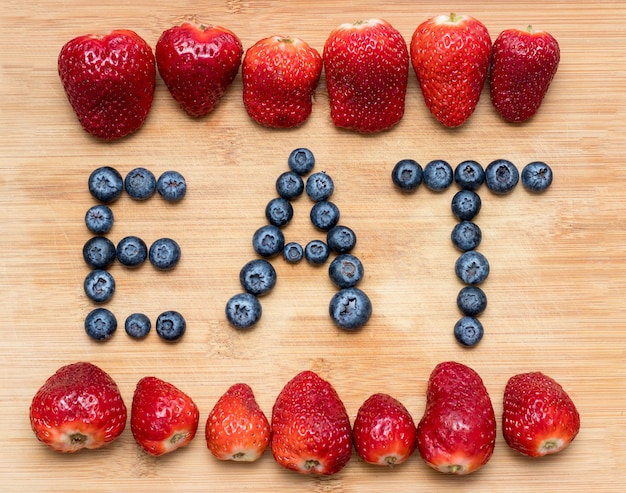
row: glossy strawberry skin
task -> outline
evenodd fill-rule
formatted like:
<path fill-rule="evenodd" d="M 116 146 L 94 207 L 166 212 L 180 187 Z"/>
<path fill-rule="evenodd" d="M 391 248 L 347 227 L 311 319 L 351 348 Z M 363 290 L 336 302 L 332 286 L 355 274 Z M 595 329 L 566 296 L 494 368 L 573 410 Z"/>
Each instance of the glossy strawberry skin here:
<path fill-rule="evenodd" d="M 501 32 L 493 44 L 490 74 L 490 98 L 498 113 L 506 120 L 512 122 L 523 122 L 532 117 L 538 110 L 557 71 L 560 59 L 560 48 L 556 39 L 547 32 L 533 32 L 531 25 L 527 30 L 509 29 Z"/>
<path fill-rule="evenodd" d="M 150 455 L 157 456 L 172 452 L 188 444 L 195 436 L 198 427 L 199 413 L 197 406 L 190 397 L 175 386 L 156 377 L 149 376 L 141 379 L 137 384 L 133 397 L 131 412 L 131 431 L 137 443 Z"/>
<path fill-rule="evenodd" d="M 243 49 L 240 39 L 231 31 L 223 27 L 191 22 L 186 22 L 180 25 L 172 27 L 162 33 L 156 45 L 155 52 L 157 66 L 159 73 L 173 97 L 187 114 L 193 117 L 201 117 L 211 112 L 234 80 L 239 70 L 243 54 Z"/>
<path fill-rule="evenodd" d="M 327 88 L 330 100 L 330 110 L 331 118 L 335 126 L 363 133 L 379 132 L 389 129 L 400 121 L 404 115 L 409 66 L 408 46 L 402 36 L 387 20 L 375 18 L 350 24 L 342 24 L 331 32 L 325 43 L 323 54 Z"/>
<path fill-rule="evenodd" d="M 505 441 L 510 447 L 524 455 L 532 457 L 540 457 L 559 452 L 569 445 L 577 435 L 580 429 L 580 416 L 573 401 L 560 384 L 550 377 L 540 372 L 530 372 L 516 375 L 510 378 L 505 388 L 503 404 L 502 429 Z"/>
<path fill-rule="evenodd" d="M 154 96 L 156 72 L 155 60 L 151 47 L 135 32 L 128 30 L 116 30 L 104 35 L 89 34 L 74 38 L 63 46 L 58 57 L 58 72 L 68 99 L 82 126 L 89 134 L 107 141 L 116 140 L 134 132 L 142 126 L 150 111 Z"/>
<path fill-rule="evenodd" d="M 72 453 L 85 448 L 90 449 L 101 448 L 116 439 L 126 427 L 127 410 L 117 385 L 110 375 L 95 365 L 85 362 L 78 362 L 61 367 L 49 378 L 33 397 L 30 409 L 30 421 L 33 430 L 38 439 L 57 452 Z"/>
<path fill-rule="evenodd" d="M 272 428 L 271 451 L 277 463 L 286 468 L 302 474 L 331 475 L 341 470 L 351 458 L 352 438 L 350 422 L 344 405 L 332 385 L 314 372 L 306 370 L 300 373 L 287 383 L 278 395 L 272 410 Z"/>
<path fill-rule="evenodd" d="M 271 433 L 269 421 L 257 402 L 250 386 L 246 384 L 240 383 L 231 386 L 220 398 L 211 411 L 206 421 L 205 434 L 208 449 L 217 459 L 245 462 L 252 462 L 261 457 L 269 445 Z"/>
<path fill-rule="evenodd" d="M 417 427 L 417 436 L 418 450 L 423 460 L 433 468 L 443 473 L 464 475 L 474 472 L 486 464 L 492 455 L 494 449 L 496 436 L 496 422 L 491 400 L 480 376 L 472 369 L 460 363 L 450 361 L 438 364 L 431 374 L 428 385 L 426 410 Z"/>
<path fill-rule="evenodd" d="M 426 105 L 435 118 L 446 127 L 459 127 L 472 115 L 479 101 L 483 87 L 487 78 L 491 53 L 491 40 L 487 28 L 479 21 L 472 17 L 452 14 L 433 17 L 420 24 L 413 34 L 410 44 L 411 62 L 419 82 Z"/>

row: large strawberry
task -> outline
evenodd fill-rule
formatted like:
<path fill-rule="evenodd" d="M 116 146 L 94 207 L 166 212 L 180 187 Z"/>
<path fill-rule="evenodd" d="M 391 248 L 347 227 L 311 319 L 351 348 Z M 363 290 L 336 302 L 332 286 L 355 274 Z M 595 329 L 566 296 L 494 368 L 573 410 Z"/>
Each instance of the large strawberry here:
<path fill-rule="evenodd" d="M 341 470 L 351 458 L 352 442 L 350 422 L 344 405 L 333 386 L 312 371 L 302 371 L 287 383 L 278 395 L 272 410 L 272 428 L 271 451 L 277 463 L 286 468 L 304 474 L 313 474 L 331 475 Z"/>
<path fill-rule="evenodd" d="M 199 411 L 192 398 L 172 384 L 152 376 L 142 378 L 137 384 L 133 397 L 131 412 L 131 431 L 137 443 L 150 455 L 157 456 L 172 452 L 188 444 L 195 436 L 199 421 Z"/>
<path fill-rule="evenodd" d="M 532 26 L 528 26 L 527 30 L 509 29 L 501 32 L 493 44 L 490 74 L 490 95 L 492 103 L 498 112 L 505 120 L 513 122 L 521 122 L 527 120 L 536 113 L 540 106 L 557 70 L 560 59 L 560 49 L 557 41 L 550 33 L 543 31 L 533 31 Z"/>
<path fill-rule="evenodd" d="M 260 125 L 276 128 L 291 128 L 303 124 L 312 113 L 313 97 L 321 75 L 322 59 L 318 51 L 299 38 L 292 36 L 282 36 L 276 35 L 259 40 L 246 51 L 242 66 L 243 92 L 243 102 L 248 115 Z"/>
<path fill-rule="evenodd" d="M 82 127 L 90 134 L 105 140 L 113 140 L 121 138 L 139 129 L 146 119 L 152 105 L 155 88 L 156 69 L 154 56 L 151 47 L 135 32 L 128 30 L 115 30 L 103 35 L 89 34 L 74 38 L 63 46 L 58 57 L 58 72 L 68 99 L 77 116 Z"/>
<path fill-rule="evenodd" d="M 540 457 L 562 451 L 577 435 L 580 428 L 580 416 L 573 401 L 561 385 L 552 378 L 540 372 L 530 372 L 516 375 L 510 378 L 505 388 L 503 406 L 502 426 L 504 439 L 509 446 L 524 455 L 532 457 Z"/>
<path fill-rule="evenodd" d="M 269 421 L 257 402 L 250 386 L 241 382 L 231 386 L 219 399 L 209 414 L 206 422 L 205 435 L 207 446 L 211 453 L 220 460 L 227 460 L 247 462 L 252 462 L 260 458 L 270 444 L 270 426 Z"/>
<path fill-rule="evenodd" d="M 162 33 L 156 45 L 155 54 L 159 73 L 173 97 L 191 117 L 200 117 L 206 115 L 213 109 L 237 75 L 243 54 L 242 44 L 237 36 L 231 31 L 223 27 L 189 21 L 177 26 L 173 26 Z"/>
<path fill-rule="evenodd" d="M 374 18 L 353 23 L 342 24 L 331 32 L 325 43 L 323 55 L 327 88 L 330 100 L 330 113 L 332 121 L 336 126 L 364 133 L 383 131 L 398 123 L 404 115 L 409 66 L 409 58 L 407 45 L 401 34 L 386 20 Z"/>
<path fill-rule="evenodd" d="M 86 362 L 79 362 L 63 366 L 50 376 L 34 396 L 30 408 L 30 420 L 32 428 L 38 439 L 57 452 L 75 452 L 84 448 L 93 449 L 103 447 L 117 438 L 125 428 L 127 416 L 127 410 L 117 385 L 110 375 L 96 365 Z"/>
<path fill-rule="evenodd" d="M 438 121 L 448 127 L 457 127 L 463 124 L 475 110 L 488 74 L 491 51 L 491 40 L 487 28 L 477 19 L 467 15 L 450 14 L 431 17 L 417 27 L 411 39 L 410 48 L 411 61 L 422 91 L 426 106 Z"/>
<path fill-rule="evenodd" d="M 430 375 L 428 384 L 426 410 L 417 427 L 417 440 L 419 453 L 426 463 L 440 472 L 461 475 L 468 474 L 484 466 L 493 454 L 496 436 L 496 422 L 491 400 L 480 376 L 471 368 L 460 363 L 450 361 L 438 364 Z"/>

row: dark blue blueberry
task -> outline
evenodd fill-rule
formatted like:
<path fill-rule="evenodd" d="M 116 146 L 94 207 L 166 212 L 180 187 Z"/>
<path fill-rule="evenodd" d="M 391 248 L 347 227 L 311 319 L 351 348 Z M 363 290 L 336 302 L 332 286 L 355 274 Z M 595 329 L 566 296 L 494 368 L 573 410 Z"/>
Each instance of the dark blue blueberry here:
<path fill-rule="evenodd" d="M 403 159 L 396 163 L 392 171 L 392 181 L 401 191 L 410 192 L 416 190 L 423 180 L 423 170 L 420 164 L 411 159 Z"/>
<path fill-rule="evenodd" d="M 291 170 L 301 176 L 308 174 L 313 168 L 315 164 L 315 158 L 312 152 L 307 148 L 295 148 L 290 154 L 288 158 L 288 165 Z"/>
<path fill-rule="evenodd" d="M 315 265 L 321 265 L 325 263 L 328 259 L 330 255 L 330 250 L 328 246 L 325 242 L 315 239 L 317 240 L 312 240 L 305 246 L 304 251 L 304 257 L 310 264 Z"/>
<path fill-rule="evenodd" d="M 288 171 L 281 174 L 276 181 L 276 190 L 279 196 L 287 200 L 292 200 L 300 196 L 304 191 L 305 186 L 302 177 L 293 171 Z"/>
<path fill-rule="evenodd" d="M 454 216 L 462 221 L 470 221 L 478 214 L 481 208 L 482 204 L 480 196 L 476 192 L 469 190 L 459 190 L 453 197 L 451 203 L 451 209 Z"/>
<path fill-rule="evenodd" d="M 293 208 L 288 199 L 280 197 L 270 200 L 266 206 L 265 211 L 266 217 L 271 224 L 278 227 L 282 227 L 288 224 L 293 217 Z"/>
<path fill-rule="evenodd" d="M 465 252 L 466 251 L 473 250 L 477 248 L 481 242 L 482 238 L 482 233 L 480 228 L 476 223 L 469 221 L 461 221 L 454 226 L 451 235 L 451 239 L 454 246 L 460 250 Z"/>
<path fill-rule="evenodd" d="M 457 305 L 464 316 L 475 317 L 481 314 L 487 308 L 487 297 L 483 290 L 477 286 L 466 286 L 459 291 L 457 298 Z"/>
<path fill-rule="evenodd" d="M 338 223 L 340 216 L 339 208 L 332 202 L 325 200 L 314 203 L 310 211 L 310 218 L 313 225 L 316 228 L 323 231 L 327 231 L 334 227 Z"/>
<path fill-rule="evenodd" d="M 372 312 L 372 305 L 368 296 L 361 290 L 355 287 L 340 289 L 332 298 L 329 304 L 329 311 L 331 318 L 339 328 L 350 330 L 357 330 L 367 323 L 371 316 Z"/>
<path fill-rule="evenodd" d="M 181 254 L 181 250 L 179 245 L 175 240 L 168 238 L 161 238 L 154 241 L 150 246 L 148 254 L 149 260 L 154 267 L 160 270 L 170 270 L 174 268 L 180 260 Z"/>
<path fill-rule="evenodd" d="M 509 194 L 515 187 L 519 180 L 519 172 L 516 166 L 510 161 L 503 159 L 498 159 L 492 162 L 485 168 L 485 182 L 487 186 L 493 193 L 500 194 Z"/>
<path fill-rule="evenodd" d="M 116 249 L 118 261 L 123 265 L 130 267 L 138 266 L 144 263 L 148 256 L 148 249 L 146 243 L 140 238 L 133 235 L 122 238 L 118 243 Z"/>
<path fill-rule="evenodd" d="M 113 295 L 115 291 L 115 281 L 112 275 L 108 271 L 100 269 L 96 269 L 89 272 L 84 281 L 84 291 L 88 298 L 97 303 L 103 303 L 109 300 Z"/>
<path fill-rule="evenodd" d="M 156 185 L 157 191 L 163 198 L 169 202 L 176 202 L 182 199 L 186 193 L 186 181 L 182 174 L 173 170 L 169 170 L 160 175 Z"/>
<path fill-rule="evenodd" d="M 479 252 L 471 249 L 470 251 L 464 252 L 457 260 L 455 264 L 455 272 L 458 278 L 462 280 L 465 284 L 472 285 L 482 284 L 489 275 L 489 264 L 485 256 Z"/>
<path fill-rule="evenodd" d="M 332 179 L 329 175 L 322 171 L 310 175 L 306 181 L 305 188 L 307 195 L 315 202 L 326 200 L 330 198 L 334 191 L 334 183 Z"/>
<path fill-rule="evenodd" d="M 347 288 L 355 286 L 360 282 L 364 274 L 364 268 L 359 258 L 351 254 L 340 254 L 331 261 L 329 268 L 329 276 L 332 282 L 339 288 Z"/>
<path fill-rule="evenodd" d="M 109 339 L 113 335 L 117 328 L 117 320 L 112 312 L 105 308 L 96 308 L 89 313 L 85 319 L 84 326 L 85 330 L 89 337 L 101 341 Z"/>
<path fill-rule="evenodd" d="M 350 252 L 355 246 L 357 240 L 356 235 L 352 229 L 343 225 L 336 225 L 327 232 L 327 243 L 331 251 L 338 254 Z"/>
<path fill-rule="evenodd" d="M 258 322 L 262 314 L 262 309 L 261 304 L 257 297 L 249 293 L 241 293 L 235 295 L 228 300 L 226 306 L 225 311 L 227 319 L 232 326 L 238 329 L 249 329 Z"/>
<path fill-rule="evenodd" d="M 111 240 L 103 236 L 95 236 L 86 241 L 83 247 L 83 257 L 88 266 L 93 269 L 106 269 L 112 264 L 116 257 L 116 253 L 115 246 Z"/>
<path fill-rule="evenodd" d="M 138 200 L 146 200 L 154 195 L 156 188 L 156 179 L 153 173 L 148 169 L 141 167 L 137 167 L 130 171 L 126 176 L 124 182 L 125 189 L 131 198 Z"/>
<path fill-rule="evenodd" d="M 138 339 L 143 338 L 147 336 L 151 329 L 151 323 L 149 318 L 145 314 L 141 313 L 133 313 L 126 318 L 125 323 L 125 330 L 128 335 L 133 338 Z"/>
<path fill-rule="evenodd" d="M 93 197 L 102 202 L 106 203 L 110 203 L 119 198 L 123 191 L 124 187 L 123 179 L 121 175 L 116 169 L 109 166 L 105 166 L 96 169 L 91 173 L 88 179 L 88 188 Z"/>
<path fill-rule="evenodd" d="M 448 162 L 441 160 L 433 160 L 426 165 L 423 171 L 423 180 L 426 187 L 432 191 L 441 192 L 449 188 L 453 181 L 453 172 L 452 168 Z"/>
<path fill-rule="evenodd" d="M 289 242 L 284 246 L 283 253 L 283 258 L 288 262 L 294 264 L 299 263 L 303 259 L 304 255 L 304 249 L 299 243 L 295 242 Z"/>
<path fill-rule="evenodd" d="M 114 221 L 114 216 L 112 210 L 107 206 L 103 204 L 97 204 L 88 209 L 85 215 L 85 223 L 88 229 L 93 233 L 99 235 L 108 233 L 112 228 Z"/>
<path fill-rule="evenodd" d="M 528 190 L 532 192 L 543 192 L 552 184 L 553 176 L 550 166 L 543 162 L 537 161 L 527 164 L 523 169 L 521 175 L 522 185 Z"/>
<path fill-rule="evenodd" d="M 178 311 L 170 310 L 162 313 L 156 318 L 155 329 L 159 337 L 167 341 L 173 342 L 179 340 L 184 334 L 186 330 L 186 322 L 183 316 Z"/>
<path fill-rule="evenodd" d="M 457 321 L 454 327 L 454 335 L 457 341 L 464 346 L 471 347 L 479 343 L 483 336 L 484 332 L 483 326 L 479 320 L 473 317 L 466 316 Z"/>
<path fill-rule="evenodd" d="M 485 182 L 485 172 L 482 166 L 478 162 L 471 160 L 467 160 L 460 163 L 455 169 L 454 176 L 454 180 L 461 189 L 475 191 Z"/>
<path fill-rule="evenodd" d="M 272 225 L 264 225 L 255 231 L 252 240 L 253 247 L 256 253 L 265 258 L 271 258 L 281 253 L 284 247 L 285 242 L 283 233 L 279 227 Z"/>
<path fill-rule="evenodd" d="M 266 294 L 275 286 L 277 278 L 275 270 L 271 263 L 263 259 L 254 259 L 245 264 L 240 271 L 239 279 L 241 284 L 245 291 L 256 296 L 260 296 Z"/>

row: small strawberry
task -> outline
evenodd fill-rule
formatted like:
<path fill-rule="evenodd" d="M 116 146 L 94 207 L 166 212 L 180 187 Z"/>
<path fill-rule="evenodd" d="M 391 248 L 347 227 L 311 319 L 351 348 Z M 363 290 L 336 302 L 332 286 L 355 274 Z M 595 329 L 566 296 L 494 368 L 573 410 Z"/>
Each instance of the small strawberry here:
<path fill-rule="evenodd" d="M 527 120 L 536 113 L 540 106 L 557 70 L 560 59 L 560 50 L 558 42 L 552 35 L 544 31 L 533 31 L 532 26 L 528 26 L 527 30 L 509 29 L 500 33 L 493 45 L 490 73 L 490 95 L 492 103 L 498 112 L 505 120 L 513 122 L 521 122 Z"/>
<path fill-rule="evenodd" d="M 231 31 L 223 27 L 193 22 L 186 22 L 180 25 L 172 27 L 162 33 L 156 45 L 155 53 L 158 70 L 172 96 L 191 117 L 200 117 L 209 113 L 217 104 L 238 73 L 243 53 L 242 45 L 238 37 Z"/>
<path fill-rule="evenodd" d="M 444 473 L 463 475 L 473 472 L 485 465 L 493 453 L 496 436 L 496 422 L 493 408 L 490 398 L 481 378 L 474 370 L 462 364 L 454 362 L 444 362 L 437 365 L 431 374 L 428 384 L 426 409 L 417 427 L 417 440 L 419 453 L 425 462 L 433 468 Z"/>
<path fill-rule="evenodd" d="M 407 460 L 413 453 L 416 447 L 416 427 L 411 415 L 403 404 L 389 395 L 377 392 L 368 398 L 359 409 L 353 427 L 353 435 L 356 452 L 367 463 L 386 466 L 392 466 L 400 464 Z"/>
<path fill-rule="evenodd" d="M 117 385 L 108 373 L 95 365 L 85 362 L 79 362 L 62 366 L 47 380 L 34 396 L 30 408 L 30 420 L 32 428 L 38 439 L 56 451 L 70 453 L 86 448 L 93 449 L 103 447 L 117 438 L 126 427 L 127 410 Z"/>
<path fill-rule="evenodd" d="M 155 377 L 149 376 L 141 379 L 137 384 L 133 398 L 131 412 L 131 431 L 137 443 L 150 455 L 159 456 L 173 451 L 188 444 L 195 436 L 199 421 L 199 412 L 197 406 L 190 397 L 172 384 Z"/>
<path fill-rule="evenodd" d="M 562 451 L 577 435 L 580 428 L 580 416 L 572 400 L 559 383 L 540 372 L 531 372 L 516 375 L 510 378 L 505 388 L 503 406 L 502 426 L 504 439 L 509 446 L 524 455 L 532 457 L 540 457 Z"/>
<path fill-rule="evenodd" d="M 208 448 L 213 455 L 221 460 L 252 462 L 260 458 L 270 444 L 270 424 L 257 402 L 250 386 L 246 384 L 240 383 L 231 386 L 220 398 L 211 411 L 206 422 L 205 435 Z"/>
<path fill-rule="evenodd" d="M 327 87 L 330 100 L 330 110 L 331 118 L 335 126 L 349 129 L 363 133 L 379 132 L 388 129 L 400 121 L 404 114 L 409 66 L 409 58 L 407 45 L 401 34 L 385 20 L 374 18 L 353 23 L 342 24 L 331 32 L 325 43 L 323 55 Z"/>
<path fill-rule="evenodd" d="M 68 99 L 82 126 L 88 133 L 102 139 L 110 141 L 121 138 L 139 129 L 146 119 L 152 105 L 155 88 L 156 69 L 154 56 L 151 47 L 136 33 L 129 30 L 115 30 L 105 35 L 88 34 L 74 38 L 63 46 L 58 57 L 58 72 Z"/>
<path fill-rule="evenodd" d="M 426 105 L 437 120 L 447 127 L 457 127 L 463 124 L 475 110 L 488 74 L 491 51 L 491 40 L 487 28 L 479 21 L 471 16 L 451 14 L 435 16 L 421 23 L 416 29 L 411 39 L 410 50 L 411 61 L 422 91 Z"/>
<path fill-rule="evenodd" d="M 291 128 L 303 124 L 312 113 L 313 97 L 321 75 L 322 59 L 318 51 L 297 37 L 276 35 L 259 40 L 246 51 L 242 66 L 243 92 L 243 102 L 249 116 L 260 125 L 276 128 Z"/>
<path fill-rule="evenodd" d="M 272 414 L 272 428 L 271 451 L 277 463 L 286 468 L 304 474 L 332 475 L 342 469 L 351 458 L 352 440 L 350 423 L 345 407 L 332 385 L 311 371 L 302 371 L 285 385 L 274 403 Z"/>

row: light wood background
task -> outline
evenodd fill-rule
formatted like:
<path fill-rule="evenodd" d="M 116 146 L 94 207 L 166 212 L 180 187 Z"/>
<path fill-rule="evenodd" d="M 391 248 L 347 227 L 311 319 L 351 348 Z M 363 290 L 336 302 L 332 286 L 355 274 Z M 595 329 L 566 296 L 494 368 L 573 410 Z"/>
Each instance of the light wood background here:
<path fill-rule="evenodd" d="M 319 1 L 315 2 L 243 1 L 4 1 L 0 7 L 0 178 L 1 252 L 0 420 L 4 437 L 0 455 L 1 491 L 184 492 L 200 491 L 435 492 L 622 491 L 626 446 L 625 293 L 626 287 L 625 102 L 626 7 L 623 2 L 542 1 L 510 2 Z M 563 61 L 539 114 L 527 124 L 511 125 L 499 120 L 485 92 L 472 118 L 458 130 L 443 129 L 426 110 L 413 72 L 410 79 L 404 118 L 396 128 L 380 135 L 362 136 L 335 129 L 330 122 L 326 87 L 322 77 L 311 119 L 298 130 L 263 130 L 248 118 L 241 103 L 241 75 L 211 116 L 192 121 L 175 104 L 159 78 L 153 109 L 144 127 L 130 138 L 114 143 L 97 142 L 82 131 L 66 99 L 55 69 L 60 46 L 77 35 L 120 28 L 134 29 L 154 47 L 161 32 L 190 14 L 234 30 L 246 48 L 262 37 L 277 34 L 299 35 L 320 51 L 329 32 L 341 23 L 384 16 L 409 40 L 416 26 L 427 17 L 451 11 L 472 14 L 484 22 L 494 39 L 503 28 L 533 26 L 550 31 L 560 42 Z M 417 421 L 424 410 L 426 381 L 435 364 L 456 359 L 481 373 L 500 418 L 505 381 L 515 373 L 540 369 L 560 381 L 577 403 L 583 424 L 577 440 L 560 455 L 533 462 L 507 449 L 500 432 L 492 460 L 479 472 L 461 479 L 432 472 L 418 456 L 390 471 L 352 460 L 338 475 L 326 478 L 300 476 L 278 467 L 269 452 L 255 464 L 220 463 L 209 454 L 204 441 L 204 422 L 216 399 L 234 382 L 250 383 L 267 415 L 282 386 L 299 371 L 312 368 L 335 385 L 353 420 L 360 405 L 373 392 L 388 392 L 403 401 Z M 347 334 L 335 328 L 326 311 L 334 290 L 324 267 L 292 266 L 277 258 L 278 286 L 262 301 L 264 314 L 256 329 L 237 333 L 224 319 L 225 300 L 239 291 L 238 270 L 255 255 L 250 244 L 253 231 L 265 222 L 264 205 L 275 196 L 274 181 L 286 169 L 288 152 L 301 145 L 314 150 L 318 169 L 333 175 L 342 222 L 358 233 L 357 253 L 367 272 L 361 286 L 373 300 L 374 316 L 360 333 Z M 93 361 L 114 376 L 129 407 L 135 384 L 142 376 L 157 375 L 191 394 L 202 412 L 198 437 L 185 449 L 155 460 L 139 450 L 128 429 L 108 448 L 62 457 L 36 441 L 28 421 L 29 402 L 41 383 L 61 365 L 79 360 Z M 448 160 L 453 166 L 470 157 L 484 164 L 507 157 L 520 167 L 538 158 L 552 165 L 556 180 L 546 195 L 530 195 L 520 185 L 510 196 L 498 197 L 482 189 L 483 208 L 477 220 L 485 235 L 480 249 L 491 262 L 491 274 L 484 286 L 490 305 L 481 318 L 487 332 L 480 345 L 468 351 L 455 342 L 451 329 L 460 315 L 454 301 L 461 286 L 452 269 L 458 255 L 448 238 L 455 222 L 449 208 L 454 189 L 438 195 L 423 188 L 409 196 L 392 188 L 391 167 L 401 158 Z M 188 195 L 181 204 L 167 205 L 159 197 L 135 204 L 126 195 L 113 205 L 116 220 L 111 240 L 135 233 L 149 243 L 164 235 L 178 240 L 184 255 L 175 271 L 163 274 L 146 265 L 135 271 L 112 267 L 119 288 L 109 306 L 122 326 L 106 344 L 90 341 L 83 331 L 83 319 L 93 307 L 81 290 L 87 268 L 80 255 L 89 234 L 82 219 L 93 202 L 86 187 L 88 174 L 99 165 L 115 166 L 123 174 L 140 165 L 157 173 L 176 168 L 188 178 Z M 189 329 L 180 343 L 160 342 L 154 330 L 145 341 L 131 341 L 122 328 L 124 318 L 133 311 L 144 311 L 153 320 L 164 309 L 176 309 L 185 315 Z M 287 238 L 304 243 L 320 235 L 310 226 L 308 197 L 295 201 L 295 218 L 285 231 Z"/>

